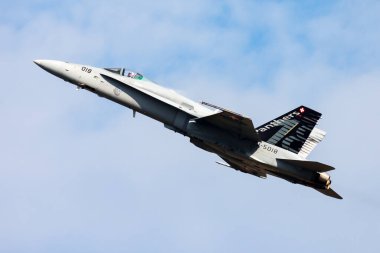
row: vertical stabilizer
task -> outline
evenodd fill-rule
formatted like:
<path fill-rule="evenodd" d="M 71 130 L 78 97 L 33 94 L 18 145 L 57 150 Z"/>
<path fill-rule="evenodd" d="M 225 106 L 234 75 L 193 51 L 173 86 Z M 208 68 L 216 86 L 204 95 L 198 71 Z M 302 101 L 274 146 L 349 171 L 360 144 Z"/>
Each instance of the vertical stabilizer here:
<path fill-rule="evenodd" d="M 315 130 L 308 142 L 308 139 L 322 114 L 304 106 L 301 106 L 257 128 L 260 138 L 264 141 L 282 148 L 297 154 L 301 152 L 300 156 L 307 156 L 314 147 L 313 142 L 319 143 L 323 139 L 324 133 L 322 130 Z"/>
<path fill-rule="evenodd" d="M 322 130 L 315 127 L 311 132 L 309 136 L 302 147 L 298 154 L 300 156 L 305 159 L 317 145 L 319 143 L 322 141 L 326 134 L 326 132 Z"/>

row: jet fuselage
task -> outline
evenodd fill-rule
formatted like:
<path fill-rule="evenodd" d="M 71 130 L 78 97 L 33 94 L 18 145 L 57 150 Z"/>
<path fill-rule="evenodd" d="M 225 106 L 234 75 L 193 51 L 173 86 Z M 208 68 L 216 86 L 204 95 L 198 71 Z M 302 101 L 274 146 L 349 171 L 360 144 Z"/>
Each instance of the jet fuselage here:
<path fill-rule="evenodd" d="M 226 162 L 226 166 L 263 178 L 268 174 L 285 179 L 291 182 L 305 185 L 316 189 L 327 195 L 333 196 L 325 192 L 329 190 L 331 181 L 328 174 L 313 168 L 319 164 L 305 164 L 299 155 L 260 139 L 256 130 L 252 127 L 239 128 L 239 124 L 249 125 L 250 119 L 222 108 L 205 103 L 198 103 L 181 95 L 170 89 L 165 88 L 147 79 L 140 74 L 133 72 L 124 73 L 125 69 L 107 69 L 52 60 L 36 60 L 35 63 L 46 71 L 75 85 L 81 89 L 85 89 L 103 97 L 133 110 L 134 114 L 138 112 L 163 123 L 168 128 L 189 137 L 191 142 L 198 147 L 218 155 Z M 281 119 L 264 127 L 260 131 L 270 130 L 278 124 L 282 124 Z"/>

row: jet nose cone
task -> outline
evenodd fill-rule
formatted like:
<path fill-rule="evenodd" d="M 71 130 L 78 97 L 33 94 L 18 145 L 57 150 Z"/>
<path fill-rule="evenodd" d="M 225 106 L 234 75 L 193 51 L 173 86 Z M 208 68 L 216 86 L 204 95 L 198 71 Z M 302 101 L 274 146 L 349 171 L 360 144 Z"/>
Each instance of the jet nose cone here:
<path fill-rule="evenodd" d="M 34 63 L 46 71 L 50 73 L 59 77 L 61 77 L 63 72 L 64 66 L 65 68 L 65 63 L 60 61 L 52 60 L 34 60 Z"/>
<path fill-rule="evenodd" d="M 43 62 L 45 61 L 41 60 L 34 60 L 33 62 L 40 67 L 43 68 Z"/>
<path fill-rule="evenodd" d="M 33 62 L 40 67 L 45 69 L 46 68 L 55 65 L 53 64 L 57 62 L 58 61 L 50 60 L 46 60 L 36 59 L 38 60 L 34 60 Z"/>
<path fill-rule="evenodd" d="M 34 60 L 33 62 L 39 66 L 41 65 L 42 60 Z"/>
<path fill-rule="evenodd" d="M 51 60 L 34 60 L 33 62 L 43 69 L 50 73 L 54 74 L 59 73 L 63 65 L 63 62 L 59 61 Z"/>

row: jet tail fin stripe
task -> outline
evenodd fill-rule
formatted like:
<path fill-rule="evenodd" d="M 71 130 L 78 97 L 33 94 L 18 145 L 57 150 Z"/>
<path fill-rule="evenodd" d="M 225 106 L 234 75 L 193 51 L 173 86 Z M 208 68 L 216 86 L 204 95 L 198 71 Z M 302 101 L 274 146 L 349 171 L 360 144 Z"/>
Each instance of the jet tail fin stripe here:
<path fill-rule="evenodd" d="M 311 132 L 309 136 L 301 148 L 301 149 L 298 154 L 298 155 L 304 159 L 306 159 L 306 158 L 317 145 L 319 143 L 322 141 L 326 134 L 327 133 L 322 130 L 317 128 L 314 128 Z"/>

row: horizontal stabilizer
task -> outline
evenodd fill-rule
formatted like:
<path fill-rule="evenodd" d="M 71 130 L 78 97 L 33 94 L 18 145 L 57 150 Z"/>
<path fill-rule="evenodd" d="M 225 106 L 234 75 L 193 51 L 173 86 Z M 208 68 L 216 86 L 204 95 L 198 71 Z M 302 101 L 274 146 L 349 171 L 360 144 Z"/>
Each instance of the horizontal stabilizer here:
<path fill-rule="evenodd" d="M 282 162 L 299 167 L 305 169 L 317 172 L 326 172 L 332 170 L 336 169 L 335 168 L 331 166 L 319 162 L 311 161 L 297 160 L 281 159 L 277 159 L 278 162 Z"/>
<path fill-rule="evenodd" d="M 332 189 L 331 188 L 329 189 L 315 189 L 320 192 L 321 192 L 321 193 L 334 198 L 339 199 L 344 199 L 341 196 Z"/>

